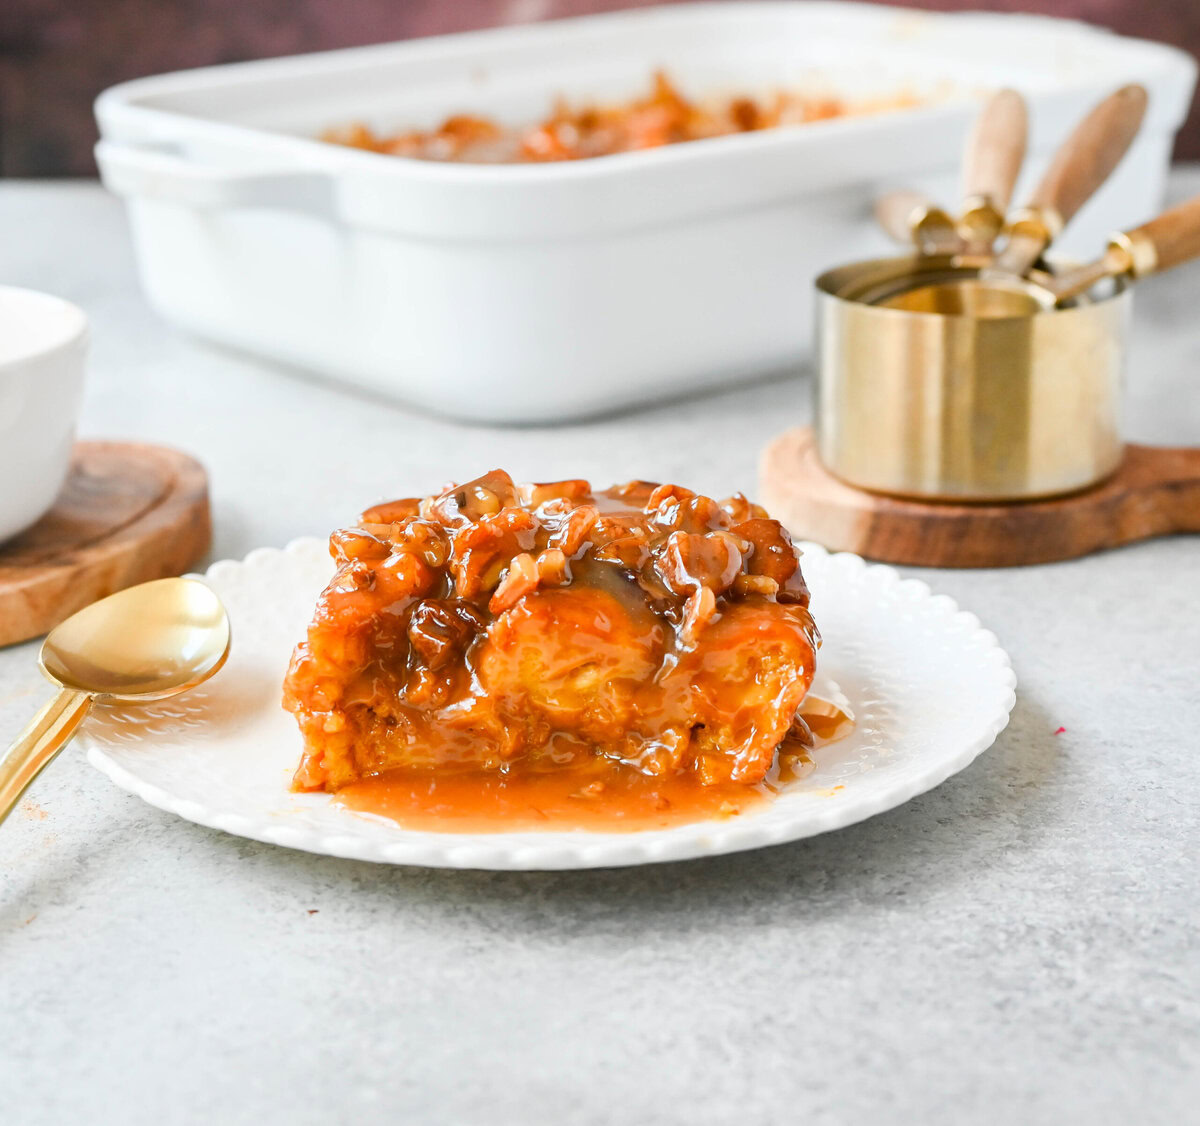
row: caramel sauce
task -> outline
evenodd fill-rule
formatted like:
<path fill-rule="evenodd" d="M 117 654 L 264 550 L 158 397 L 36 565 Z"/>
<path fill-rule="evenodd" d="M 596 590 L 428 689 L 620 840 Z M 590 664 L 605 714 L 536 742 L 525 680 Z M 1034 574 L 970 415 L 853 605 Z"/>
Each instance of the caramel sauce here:
<path fill-rule="evenodd" d="M 854 729 L 854 719 L 851 713 L 832 702 L 810 694 L 804 701 L 799 711 L 800 716 L 813 734 L 816 746 L 822 746 L 836 741 L 848 735 Z"/>
<path fill-rule="evenodd" d="M 507 832 L 546 829 L 579 829 L 610 832 L 653 830 L 690 822 L 737 817 L 773 796 L 767 782 L 752 787 L 735 783 L 701 784 L 692 772 L 653 777 L 617 761 L 596 759 L 597 766 L 589 764 L 548 771 L 446 771 L 397 769 L 344 787 L 334 797 L 338 803 L 353 811 L 381 816 L 412 830 L 469 833 Z"/>
<path fill-rule="evenodd" d="M 495 770 L 428 768 L 397 768 L 345 786 L 336 793 L 335 802 L 352 811 L 382 817 L 411 830 L 460 833 L 478 833 L 573 829 L 606 832 L 628 832 L 670 828 L 687 823 L 729 820 L 760 807 L 815 767 L 806 749 L 782 754 L 764 781 L 751 785 L 725 782 L 703 785 L 692 771 L 658 776 L 643 773 L 625 763 L 589 756 L 550 770 L 519 769 Z M 845 736 L 853 729 L 853 717 L 832 702 L 810 696 L 799 713 L 814 735 L 814 749 Z"/>

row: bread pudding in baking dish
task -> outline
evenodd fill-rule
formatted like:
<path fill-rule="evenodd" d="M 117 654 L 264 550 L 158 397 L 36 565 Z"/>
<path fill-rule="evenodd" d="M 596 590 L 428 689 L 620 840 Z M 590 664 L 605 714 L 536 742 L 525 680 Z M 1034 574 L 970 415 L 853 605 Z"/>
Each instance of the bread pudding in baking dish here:
<path fill-rule="evenodd" d="M 740 494 L 719 502 L 681 487 L 636 481 L 597 492 L 583 479 L 520 486 L 498 470 L 429 498 L 400 500 L 376 506 L 330 540 L 337 572 L 320 597 L 308 635 L 295 650 L 285 682 L 284 705 L 299 721 L 305 749 L 293 782 L 296 790 L 359 791 L 372 778 L 406 779 L 408 805 L 376 807 L 398 815 L 437 803 L 468 792 L 491 794 L 495 809 L 540 780 L 542 796 L 529 798 L 536 815 L 589 802 L 602 811 L 606 794 L 632 795 L 654 817 L 675 806 L 716 811 L 776 778 L 783 758 L 802 759 L 813 738 L 799 711 L 813 678 L 818 637 L 796 551 L 783 527 Z"/>
<path fill-rule="evenodd" d="M 322 140 L 388 155 L 434 161 L 474 163 L 542 163 L 584 159 L 657 148 L 669 145 L 911 107 L 919 100 L 910 94 L 852 100 L 826 93 L 780 90 L 758 97 L 746 94 L 697 100 L 687 97 L 664 71 L 654 73 L 649 94 L 613 104 L 592 103 L 573 106 L 561 97 L 547 118 L 522 128 L 509 128 L 490 117 L 468 113 L 453 114 L 435 128 L 377 132 L 362 122 L 324 132 Z"/>

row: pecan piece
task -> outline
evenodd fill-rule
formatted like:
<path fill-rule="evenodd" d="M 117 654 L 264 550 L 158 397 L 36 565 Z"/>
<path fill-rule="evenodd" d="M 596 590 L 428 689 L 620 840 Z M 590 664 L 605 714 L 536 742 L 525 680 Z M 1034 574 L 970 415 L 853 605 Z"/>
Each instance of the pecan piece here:
<path fill-rule="evenodd" d="M 592 556 L 596 561 L 616 563 L 630 571 L 639 571 L 648 560 L 650 553 L 645 537 L 637 534 L 630 534 L 613 539 L 593 551 Z"/>
<path fill-rule="evenodd" d="M 742 596 L 756 594 L 765 597 L 774 597 L 778 593 L 780 588 L 778 582 L 769 576 L 757 574 L 740 574 L 734 579 L 733 590 Z"/>
<path fill-rule="evenodd" d="M 693 491 L 681 486 L 667 483 L 657 486 L 650 494 L 645 503 L 645 511 L 652 512 L 671 500 L 680 501 L 693 499 L 696 495 Z"/>
<path fill-rule="evenodd" d="M 683 624 L 680 630 L 680 640 L 689 648 L 695 646 L 703 629 L 716 617 L 716 596 L 709 587 L 701 587 L 688 597 L 685 607 Z"/>
<path fill-rule="evenodd" d="M 766 510 L 759 505 L 752 503 L 742 492 L 738 492 L 720 502 L 720 506 L 733 522 L 737 523 L 752 519 L 762 519 L 769 518 Z"/>
<path fill-rule="evenodd" d="M 374 585 L 380 600 L 384 605 L 384 612 L 391 612 L 388 608 L 414 598 L 423 597 L 431 593 L 438 578 L 437 570 L 429 566 L 419 554 L 402 549 L 393 552 L 384 562 L 376 567 L 374 574 Z"/>
<path fill-rule="evenodd" d="M 412 648 L 428 669 L 436 670 L 461 657 L 483 624 L 476 611 L 465 604 L 430 600 L 417 603 L 410 614 L 407 635 Z"/>
<path fill-rule="evenodd" d="M 565 554 L 558 548 L 549 548 L 538 555 L 536 562 L 539 580 L 542 585 L 551 586 L 559 586 L 567 584 L 571 578 L 569 563 Z"/>
<path fill-rule="evenodd" d="M 398 523 L 418 516 L 421 504 L 421 498 L 402 498 L 374 506 L 364 511 L 360 517 L 360 522 L 368 524 L 387 524 Z"/>
<path fill-rule="evenodd" d="M 670 484 L 662 484 L 652 491 L 645 504 L 644 510 L 655 523 L 665 528 L 680 528 L 684 506 L 696 496 L 694 492 L 681 486 Z"/>
<path fill-rule="evenodd" d="M 503 470 L 494 470 L 465 484 L 448 490 L 439 496 L 431 506 L 431 515 L 441 523 L 450 527 L 459 527 L 499 513 L 502 509 L 515 505 L 517 501 L 517 493 L 511 477 Z"/>
<path fill-rule="evenodd" d="M 363 561 L 378 561 L 386 558 L 392 551 L 391 545 L 365 530 L 357 529 L 342 529 L 334 532 L 330 538 L 330 553 L 336 562 Z"/>
<path fill-rule="evenodd" d="M 445 532 L 440 525 L 431 521 L 414 520 L 403 528 L 400 541 L 423 558 L 432 567 L 441 567 L 445 565 L 450 553 L 450 545 Z"/>
<path fill-rule="evenodd" d="M 746 564 L 748 574 L 765 575 L 775 580 L 779 586 L 778 599 L 785 602 L 798 602 L 807 606 L 808 592 L 799 569 L 799 556 L 787 533 L 777 521 L 764 518 L 754 518 L 735 525 L 731 532 L 752 544 L 752 552 Z"/>
<path fill-rule="evenodd" d="M 588 540 L 589 536 L 599 517 L 599 510 L 593 505 L 582 505 L 572 510 L 556 531 L 549 537 L 549 545 L 561 550 L 566 557 L 570 558 L 575 556 Z"/>
<path fill-rule="evenodd" d="M 522 484 L 519 489 L 521 503 L 527 507 L 536 508 L 552 500 L 565 500 L 579 502 L 591 497 L 591 487 L 589 481 L 582 479 L 571 479 L 557 482 Z"/>
<path fill-rule="evenodd" d="M 508 558 L 533 549 L 538 520 L 528 511 L 516 508 L 506 508 L 494 515 L 481 517 L 478 522 L 461 527 L 454 535 L 451 550 L 450 568 L 455 577 L 455 590 L 459 597 L 472 597 L 495 585 Z"/>
<path fill-rule="evenodd" d="M 537 589 L 540 582 L 539 569 L 532 555 L 523 552 L 513 558 L 489 602 L 489 610 L 496 615 L 510 608 L 526 595 Z"/>
<path fill-rule="evenodd" d="M 659 553 L 656 568 L 667 586 L 678 595 L 687 595 L 702 588 L 721 594 L 730 587 L 741 570 L 743 561 L 739 541 L 726 532 L 714 532 L 704 535 L 676 531 L 671 533 Z"/>
<path fill-rule="evenodd" d="M 700 534 L 710 531 L 726 529 L 733 523 L 729 517 L 713 499 L 700 494 L 680 503 L 675 520 L 675 526 L 683 531 Z"/>
<path fill-rule="evenodd" d="M 633 506 L 640 506 L 644 505 L 653 492 L 660 487 L 659 483 L 639 480 L 632 480 L 621 485 L 617 485 L 607 490 L 606 495 L 626 502 Z"/>

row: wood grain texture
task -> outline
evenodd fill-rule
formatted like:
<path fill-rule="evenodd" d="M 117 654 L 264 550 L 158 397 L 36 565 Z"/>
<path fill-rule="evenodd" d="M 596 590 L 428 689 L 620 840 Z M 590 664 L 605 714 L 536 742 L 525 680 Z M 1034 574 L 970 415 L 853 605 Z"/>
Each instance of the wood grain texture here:
<path fill-rule="evenodd" d="M 1200 197 L 1196 197 L 1170 209 L 1132 232 L 1134 236 L 1140 235 L 1150 240 L 1154 245 L 1157 259 L 1154 272 L 1168 270 L 1200 256 Z"/>
<path fill-rule="evenodd" d="M 1028 120 L 1027 108 L 1023 96 L 1011 89 L 1001 89 L 990 98 L 974 124 L 964 153 L 963 190 L 964 199 L 979 196 L 987 198 L 1001 215 L 1007 211 L 1015 184 L 1024 161 L 1027 146 Z"/>
<path fill-rule="evenodd" d="M 914 190 L 896 189 L 882 195 L 875 201 L 874 214 L 880 227 L 895 242 L 903 246 L 912 246 L 915 241 L 915 229 L 914 218 L 936 206 L 925 194 Z"/>
<path fill-rule="evenodd" d="M 786 431 L 767 446 L 762 456 L 759 500 L 795 537 L 812 540 L 834 550 L 847 550 L 881 562 L 938 567 L 1001 567 L 1051 563 L 1171 533 L 1200 532 L 1200 449 L 1173 449 L 1129 445 L 1121 468 L 1107 481 L 1086 492 L 1056 499 L 1007 504 L 930 503 L 876 495 L 848 486 L 830 475 L 818 461 L 811 428 Z"/>
<path fill-rule="evenodd" d="M 1146 90 L 1141 85 L 1131 84 L 1119 89 L 1096 106 L 1083 120 L 1061 146 L 1032 196 L 1031 206 L 1058 211 L 1064 224 L 1069 222 L 1083 205 L 1108 178 L 1129 149 L 1140 128 L 1148 102 Z"/>
<path fill-rule="evenodd" d="M 206 471 L 194 458 L 167 448 L 142 444 L 110 442 L 81 442 L 76 445 L 68 480 L 53 509 L 36 526 L 0 547 L 0 647 L 41 635 L 85 605 L 136 583 L 184 573 L 204 555 L 212 539 Z"/>

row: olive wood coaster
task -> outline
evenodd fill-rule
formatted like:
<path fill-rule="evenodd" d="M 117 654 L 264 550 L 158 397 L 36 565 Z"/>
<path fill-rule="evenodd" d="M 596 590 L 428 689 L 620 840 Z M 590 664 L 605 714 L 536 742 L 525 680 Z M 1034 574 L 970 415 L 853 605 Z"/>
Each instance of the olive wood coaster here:
<path fill-rule="evenodd" d="M 850 486 L 833 477 L 818 461 L 812 428 L 796 428 L 776 437 L 763 452 L 760 480 L 760 502 L 797 537 L 885 562 L 934 567 L 1004 567 L 1055 562 L 1158 536 L 1200 531 L 1200 449 L 1128 445 L 1123 463 L 1111 478 L 1087 491 L 1065 497 L 1037 501 L 974 505 L 950 502 L 928 502 L 877 495 Z"/>
<path fill-rule="evenodd" d="M 151 579 L 182 574 L 206 553 L 212 537 L 206 473 L 197 460 L 172 449 L 146 444 L 90 441 L 76 443 L 67 480 L 52 510 L 26 532 L 0 546 L 0 646 L 40 636 L 79 609 L 118 590 Z"/>

